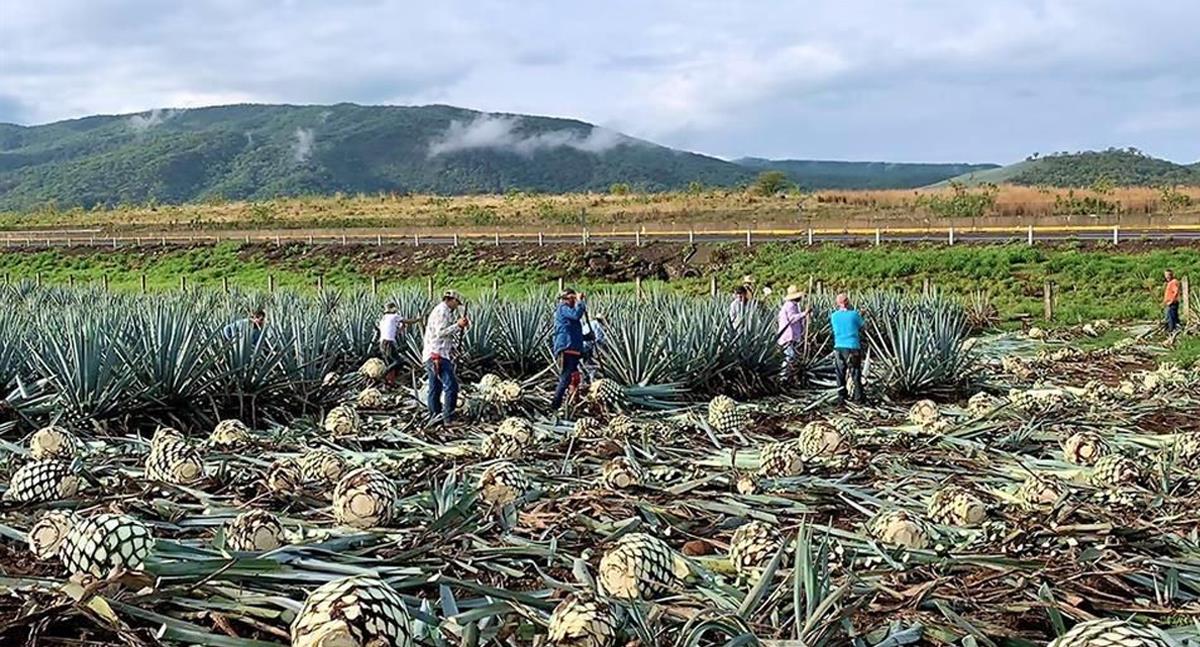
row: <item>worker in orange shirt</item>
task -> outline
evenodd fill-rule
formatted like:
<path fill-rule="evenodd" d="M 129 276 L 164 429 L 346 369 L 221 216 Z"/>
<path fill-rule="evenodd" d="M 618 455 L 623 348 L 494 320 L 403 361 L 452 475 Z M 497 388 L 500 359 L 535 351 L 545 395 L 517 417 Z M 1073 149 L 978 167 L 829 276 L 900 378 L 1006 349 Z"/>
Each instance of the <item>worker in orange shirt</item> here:
<path fill-rule="evenodd" d="M 1168 334 L 1172 334 L 1178 329 L 1180 321 L 1179 307 L 1181 295 L 1180 282 L 1175 277 L 1172 270 L 1168 269 L 1164 273 L 1165 282 L 1166 281 L 1163 300 L 1166 318 L 1166 329 Z"/>

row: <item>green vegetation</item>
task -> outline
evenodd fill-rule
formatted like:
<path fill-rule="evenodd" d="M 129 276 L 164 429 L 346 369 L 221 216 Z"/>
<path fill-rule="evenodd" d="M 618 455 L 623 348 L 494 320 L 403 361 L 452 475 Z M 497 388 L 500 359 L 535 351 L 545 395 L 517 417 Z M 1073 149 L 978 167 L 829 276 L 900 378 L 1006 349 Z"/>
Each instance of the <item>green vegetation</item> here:
<path fill-rule="evenodd" d="M 735 245 L 712 247 L 708 264 L 694 268 L 697 276 L 669 281 L 646 279 L 645 288 L 699 294 L 709 290 L 709 276 L 716 275 L 723 290 L 747 273 L 778 293 L 791 284 L 805 286 L 810 275 L 827 290 L 921 289 L 927 279 L 934 288 L 960 297 L 986 291 L 1005 320 L 1020 315 L 1041 318 L 1043 281 L 1052 280 L 1056 291 L 1055 323 L 1068 326 L 1095 319 L 1132 320 L 1158 319 L 1161 270 L 1171 266 L 1181 275 L 1200 276 L 1200 250 L 1184 247 L 1124 251 L 1084 250 L 1078 247 L 972 246 L 890 246 L 855 248 L 774 243 L 756 247 L 749 253 Z M 137 290 L 144 272 L 149 290 L 176 290 L 183 276 L 189 285 L 219 287 L 225 278 L 235 288 L 260 289 L 267 287 L 269 274 L 280 288 L 312 289 L 320 276 L 326 286 L 347 289 L 367 289 L 374 275 L 382 288 L 424 285 L 430 276 L 438 287 L 452 283 L 472 295 L 490 291 L 495 280 L 501 293 L 515 295 L 554 284 L 560 275 L 586 289 L 607 288 L 632 292 L 633 284 L 593 270 L 574 247 L 547 247 L 543 252 L 515 251 L 498 257 L 486 246 L 462 246 L 449 255 L 433 249 L 424 257 L 390 257 L 372 247 L 315 251 L 300 244 L 279 249 L 225 244 L 215 247 L 169 250 L 150 249 L 66 253 L 62 250 L 0 253 L 0 273 L 13 281 L 38 276 L 47 283 L 97 283 L 106 278 L 115 289 Z M 614 247 L 604 251 L 615 259 L 639 253 L 631 248 Z M 644 261 L 626 257 L 630 267 Z"/>
<path fill-rule="evenodd" d="M 1153 186 L 1200 185 L 1200 168 L 1194 165 L 1187 166 L 1149 156 L 1136 149 L 1110 149 L 1103 151 L 1066 152 L 1043 156 L 1036 154 L 1019 163 L 995 169 L 970 172 L 951 180 L 971 185 L 986 183 L 1010 183 L 1033 186 L 1088 188 L 1092 189 L 1122 186 Z"/>
<path fill-rule="evenodd" d="M 923 194 L 917 198 L 917 205 L 928 209 L 934 216 L 953 218 L 980 218 L 991 212 L 995 205 L 999 191 L 998 187 L 993 184 L 985 184 L 974 190 L 959 182 L 951 182 L 952 193 L 948 194 L 937 193 Z"/>
<path fill-rule="evenodd" d="M 998 168 L 996 164 L 944 164 L 794 160 L 772 160 L 756 158 L 741 158 L 734 162 L 751 169 L 779 171 L 785 174 L 789 180 L 803 189 L 905 189 L 926 186 L 958 175 Z"/>
<path fill-rule="evenodd" d="M 753 186 L 753 190 L 760 195 L 767 196 L 771 196 L 788 190 L 794 188 L 793 183 L 788 180 L 788 176 L 784 173 L 780 171 L 763 171 L 758 175 Z"/>

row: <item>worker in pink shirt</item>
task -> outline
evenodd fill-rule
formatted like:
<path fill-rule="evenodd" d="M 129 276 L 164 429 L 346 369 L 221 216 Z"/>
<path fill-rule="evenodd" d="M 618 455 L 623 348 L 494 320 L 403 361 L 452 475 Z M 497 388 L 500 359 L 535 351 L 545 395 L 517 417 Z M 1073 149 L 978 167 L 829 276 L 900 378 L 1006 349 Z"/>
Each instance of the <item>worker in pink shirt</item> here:
<path fill-rule="evenodd" d="M 810 313 L 807 306 L 802 311 L 799 301 L 805 297 L 796 285 L 791 285 L 784 296 L 784 300 L 780 308 L 777 321 L 777 342 L 784 352 L 784 359 L 781 374 L 781 380 L 782 384 L 788 384 L 794 379 L 800 357 L 799 347 L 803 342 L 805 334 L 805 327 Z"/>

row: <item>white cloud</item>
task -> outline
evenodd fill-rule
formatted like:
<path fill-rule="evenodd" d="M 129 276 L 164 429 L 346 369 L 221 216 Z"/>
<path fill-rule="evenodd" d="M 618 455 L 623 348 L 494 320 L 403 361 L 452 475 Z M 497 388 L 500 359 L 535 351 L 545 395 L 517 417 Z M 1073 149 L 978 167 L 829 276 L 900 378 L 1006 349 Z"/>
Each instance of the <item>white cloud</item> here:
<path fill-rule="evenodd" d="M 1008 161 L 1038 150 L 1129 145 L 1182 160 L 1200 158 L 1200 129 L 1187 113 L 1198 103 L 1184 91 L 1200 86 L 1200 41 L 1194 34 L 1200 3 L 1171 0 L 1138 3 L 1119 0 L 994 0 L 988 2 L 864 0 L 764 0 L 752 3 L 717 0 L 612 0 L 605 4 L 460 0 L 421 4 L 396 0 L 294 0 L 162 2 L 155 0 L 0 2 L 0 81 L 6 118 L 38 123 L 93 114 L 135 113 L 157 106 L 189 107 L 236 102 L 289 103 L 443 103 L 499 113 L 525 113 L 576 118 L 665 144 L 726 156 L 769 155 Z M 565 145 L 552 136 L 529 141 L 492 127 L 460 137 L 502 141 L 513 150 Z M 1152 109 L 1167 111 L 1163 119 L 1141 116 Z M 1124 131 L 1137 141 L 1113 142 Z"/>
<path fill-rule="evenodd" d="M 303 163 L 308 161 L 311 157 L 315 141 L 315 135 L 313 129 L 303 128 L 297 128 L 294 132 L 294 140 L 291 147 L 292 151 L 293 159 L 296 163 Z"/>
<path fill-rule="evenodd" d="M 127 123 L 132 130 L 138 133 L 142 133 L 154 127 L 159 125 L 175 116 L 178 111 L 174 109 L 156 109 L 150 111 L 144 115 L 138 114 L 130 116 Z"/>
<path fill-rule="evenodd" d="M 602 153 L 632 140 L 616 132 L 597 127 L 592 128 L 585 137 L 572 130 L 560 130 L 524 135 L 518 132 L 522 121 L 519 117 L 511 116 L 481 114 L 469 123 L 453 120 L 442 135 L 429 142 L 429 156 L 435 156 L 464 150 L 479 149 L 492 149 L 506 151 L 528 156 L 540 151 L 564 147 L 591 153 Z"/>

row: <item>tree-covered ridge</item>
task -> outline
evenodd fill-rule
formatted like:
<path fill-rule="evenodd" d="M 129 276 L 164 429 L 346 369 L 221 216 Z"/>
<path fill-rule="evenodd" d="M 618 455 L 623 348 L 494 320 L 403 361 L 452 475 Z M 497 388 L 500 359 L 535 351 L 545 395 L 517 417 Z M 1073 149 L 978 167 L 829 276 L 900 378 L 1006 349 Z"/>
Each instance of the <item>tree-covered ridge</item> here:
<path fill-rule="evenodd" d="M 897 189 L 922 187 L 963 174 L 997 168 L 996 164 L 857 162 L 812 160 L 772 160 L 756 158 L 741 158 L 736 163 L 758 170 L 774 170 L 782 172 L 795 184 L 804 189 Z"/>
<path fill-rule="evenodd" d="M 1089 187 L 1106 184 L 1127 186 L 1200 185 L 1200 166 L 1195 165 L 1187 166 L 1149 156 L 1136 149 L 1110 149 L 1103 151 L 1089 151 L 1073 153 L 1060 153 L 1044 156 L 1032 156 L 1020 171 L 1011 177 L 1010 181 L 1017 184 L 1065 187 Z"/>
<path fill-rule="evenodd" d="M 332 106 L 241 105 L 112 116 L 98 116 L 31 127 L 0 124 L 0 209 L 21 210 L 52 202 L 64 207 L 156 202 L 175 203 L 213 199 L 261 199 L 291 195 L 382 192 L 501 193 L 512 189 L 545 192 L 606 190 L 615 182 L 650 191 L 682 188 L 695 181 L 708 185 L 737 185 L 752 180 L 755 172 L 719 159 L 670 149 L 574 120 L 514 115 L 494 115 L 447 106 L 396 107 L 341 104 Z"/>

